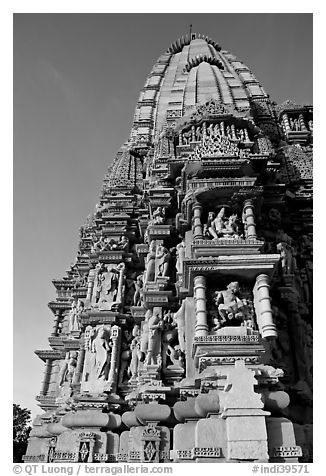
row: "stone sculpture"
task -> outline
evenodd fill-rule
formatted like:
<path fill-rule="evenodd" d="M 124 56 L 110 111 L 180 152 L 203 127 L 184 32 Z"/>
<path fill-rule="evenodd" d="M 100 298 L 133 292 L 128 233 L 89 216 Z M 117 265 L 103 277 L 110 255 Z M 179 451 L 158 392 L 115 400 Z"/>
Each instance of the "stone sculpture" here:
<path fill-rule="evenodd" d="M 238 282 L 232 282 L 228 284 L 226 289 L 222 291 L 217 291 L 215 294 L 215 303 L 218 308 L 218 312 L 220 317 L 219 322 L 220 326 L 223 325 L 232 325 L 237 324 L 237 322 L 239 326 L 245 317 L 245 309 L 246 305 L 243 301 L 239 296 L 240 287 Z"/>

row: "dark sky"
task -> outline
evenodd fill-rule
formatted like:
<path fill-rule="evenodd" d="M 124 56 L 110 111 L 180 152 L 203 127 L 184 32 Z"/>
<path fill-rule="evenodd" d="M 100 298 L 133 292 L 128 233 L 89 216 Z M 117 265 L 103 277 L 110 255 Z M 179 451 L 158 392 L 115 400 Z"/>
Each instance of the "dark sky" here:
<path fill-rule="evenodd" d="M 14 14 L 14 23 L 14 401 L 37 412 L 34 398 L 40 391 L 44 365 L 32 352 L 36 349 L 48 349 L 47 338 L 52 330 L 53 316 L 46 304 L 55 297 L 55 290 L 50 279 L 63 276 L 76 254 L 79 228 L 93 210 L 99 196 L 102 178 L 120 146 L 128 138 L 135 105 L 146 78 L 157 58 L 179 37 L 187 33 L 192 23 L 194 32 L 203 33 L 215 40 L 225 49 L 233 53 L 251 69 L 273 100 L 281 102 L 289 98 L 300 104 L 312 102 L 312 14 L 195 14 Z"/>

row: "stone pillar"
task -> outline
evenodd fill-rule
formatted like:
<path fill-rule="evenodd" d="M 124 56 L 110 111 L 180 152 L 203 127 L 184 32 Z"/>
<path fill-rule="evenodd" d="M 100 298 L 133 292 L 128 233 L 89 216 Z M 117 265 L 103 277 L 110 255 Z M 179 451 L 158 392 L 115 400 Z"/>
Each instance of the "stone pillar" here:
<path fill-rule="evenodd" d="M 109 383 L 111 383 L 113 392 L 116 390 L 118 374 L 119 359 L 120 351 L 121 329 L 117 326 L 113 326 L 111 332 L 111 339 L 113 344 L 112 348 L 111 361 L 109 373 L 108 378 Z"/>
<path fill-rule="evenodd" d="M 207 135 L 207 126 L 206 122 L 203 122 L 202 132 L 203 136 L 203 139 L 205 139 Z"/>
<path fill-rule="evenodd" d="M 179 146 L 183 145 L 183 142 L 182 133 L 180 130 L 179 135 Z"/>
<path fill-rule="evenodd" d="M 192 142 L 196 141 L 195 130 L 195 126 L 192 126 L 191 129 L 192 137 L 191 141 L 192 139 Z"/>
<path fill-rule="evenodd" d="M 193 231 L 194 239 L 203 239 L 203 232 L 201 220 L 202 207 L 199 203 L 195 203 L 193 206 Z"/>
<path fill-rule="evenodd" d="M 79 351 L 76 369 L 74 373 L 72 384 L 78 384 L 81 380 L 83 369 L 85 357 L 85 347 L 83 346 Z"/>
<path fill-rule="evenodd" d="M 234 124 L 232 124 L 231 127 L 232 139 L 235 140 L 237 139 L 236 132 Z"/>
<path fill-rule="evenodd" d="M 222 136 L 225 136 L 225 126 L 223 120 L 220 124 L 220 128 Z"/>
<path fill-rule="evenodd" d="M 256 239 L 257 238 L 255 221 L 254 210 L 254 205 L 252 200 L 248 199 L 244 203 L 243 213 L 245 221 L 246 227 L 246 238 L 252 238 Z"/>
<path fill-rule="evenodd" d="M 54 322 L 53 331 L 51 334 L 53 336 L 57 336 L 58 334 L 59 325 L 60 321 L 60 310 L 56 310 L 55 313 L 55 318 Z"/>
<path fill-rule="evenodd" d="M 288 116 L 285 112 L 282 117 L 283 123 L 285 128 L 285 132 L 290 132 L 291 130 L 290 124 L 289 121 Z"/>
<path fill-rule="evenodd" d="M 269 295 L 269 278 L 267 274 L 262 274 L 256 277 L 256 281 L 253 292 L 254 292 L 254 301 L 257 318 L 258 327 L 261 334 L 263 338 L 277 337 L 277 330 L 273 318 L 271 306 L 271 299 Z"/>
<path fill-rule="evenodd" d="M 47 393 L 50 380 L 51 370 L 52 366 L 52 362 L 51 359 L 47 358 L 45 363 L 44 378 L 42 384 L 42 388 L 40 394 L 42 395 L 46 395 L 46 393 Z"/>
<path fill-rule="evenodd" d="M 247 128 L 244 128 L 245 141 L 248 142 L 250 142 L 250 138 L 249 137 Z"/>
<path fill-rule="evenodd" d="M 205 276 L 196 276 L 194 279 L 194 293 L 196 313 L 196 318 L 195 335 L 196 337 L 205 336 L 208 334 L 207 313 L 206 306 L 206 280 Z"/>
<path fill-rule="evenodd" d="M 305 124 L 304 118 L 302 113 L 300 113 L 299 116 L 299 121 L 301 128 L 301 130 L 306 132 L 307 130 L 307 128 Z"/>

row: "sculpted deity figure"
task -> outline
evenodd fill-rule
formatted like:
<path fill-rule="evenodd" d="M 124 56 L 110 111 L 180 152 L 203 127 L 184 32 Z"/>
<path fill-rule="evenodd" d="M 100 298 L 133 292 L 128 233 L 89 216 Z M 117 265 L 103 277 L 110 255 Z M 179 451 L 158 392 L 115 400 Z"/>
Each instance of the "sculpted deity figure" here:
<path fill-rule="evenodd" d="M 176 326 L 177 326 L 178 340 L 181 352 L 185 353 L 186 346 L 185 331 L 185 301 L 184 299 L 180 308 L 177 312 L 173 314 L 173 320 Z"/>
<path fill-rule="evenodd" d="M 225 225 L 224 229 L 222 229 L 222 233 L 224 236 L 228 236 L 239 237 L 239 228 L 237 224 L 237 216 L 236 214 L 232 214 L 229 218 Z"/>
<path fill-rule="evenodd" d="M 148 365 L 158 364 L 159 359 L 158 358 L 161 354 L 161 332 L 163 325 L 162 315 L 161 317 L 162 312 L 161 308 L 157 307 L 158 308 L 153 308 L 152 316 L 148 319 L 148 345 L 146 358 L 144 362 Z"/>
<path fill-rule="evenodd" d="M 139 275 L 136 279 L 135 284 L 135 291 L 134 295 L 133 304 L 135 306 L 141 306 L 142 304 L 142 297 L 141 293 L 143 288 L 143 275 Z"/>
<path fill-rule="evenodd" d="M 154 312 L 150 309 L 148 309 L 145 315 L 145 319 L 143 323 L 142 324 L 141 332 L 140 345 L 140 361 L 143 362 L 145 361 L 146 355 L 148 349 L 149 333 L 149 320 L 152 316 Z"/>
<path fill-rule="evenodd" d="M 149 247 L 149 251 L 146 258 L 145 265 L 146 270 L 145 273 L 145 282 L 152 281 L 156 280 L 155 279 L 155 271 L 156 251 L 156 243 L 153 239 L 150 243 Z"/>
<path fill-rule="evenodd" d="M 105 281 L 105 277 L 103 273 L 103 268 L 101 263 L 98 263 L 95 268 L 97 272 L 95 290 L 95 303 L 98 303 L 101 294 L 103 289 L 103 282 Z"/>
<path fill-rule="evenodd" d="M 93 239 L 93 244 L 91 249 L 91 253 L 96 253 L 102 251 L 105 246 L 105 242 L 103 236 L 102 236 L 97 240 L 96 236 L 94 236 Z"/>
<path fill-rule="evenodd" d="M 293 248 L 287 243 L 285 242 L 281 242 L 277 244 L 277 251 L 280 252 L 281 260 L 281 267 L 284 274 L 293 274 L 297 268 L 296 264 L 296 260 L 294 256 L 294 252 Z"/>
<path fill-rule="evenodd" d="M 245 308 L 246 304 L 238 297 L 240 289 L 238 282 L 231 282 L 227 287 L 227 289 L 222 291 L 217 291 L 215 294 L 215 303 L 218 308 L 218 312 L 221 319 L 219 323 L 221 327 L 221 325 L 229 322 L 233 320 L 237 320 L 242 321 L 245 317 Z"/>
<path fill-rule="evenodd" d="M 130 359 L 131 355 L 130 344 L 131 336 L 129 332 L 130 331 L 125 330 L 123 334 L 121 345 L 121 349 L 120 366 L 118 384 L 119 385 L 123 384 L 123 383 L 126 379 L 126 373 L 128 373 L 128 366 Z"/>
<path fill-rule="evenodd" d="M 59 386 L 62 387 L 66 382 L 70 385 L 71 385 L 75 371 L 77 366 L 77 362 L 78 352 L 76 351 L 72 351 L 67 353 L 66 358 L 60 370 L 59 379 Z"/>
<path fill-rule="evenodd" d="M 69 313 L 69 320 L 68 331 L 71 332 L 80 331 L 81 327 L 80 316 L 84 309 L 84 303 L 79 298 L 77 302 L 75 300 L 72 304 L 72 307 Z"/>
<path fill-rule="evenodd" d="M 203 136 L 202 133 L 201 127 L 199 125 L 196 129 L 195 133 L 196 139 L 196 141 L 201 141 Z"/>
<path fill-rule="evenodd" d="M 71 309 L 69 312 L 68 318 L 69 318 L 68 330 L 69 332 L 73 331 L 78 330 L 78 326 L 76 321 L 77 307 L 77 302 L 75 301 L 73 301 L 71 308 Z"/>
<path fill-rule="evenodd" d="M 151 221 L 150 219 L 150 224 L 163 224 L 165 220 L 165 208 L 161 207 L 157 207 L 157 208 L 153 213 Z"/>
<path fill-rule="evenodd" d="M 185 145 L 189 145 L 190 141 L 191 141 L 192 135 L 191 130 L 189 130 L 187 131 L 182 134 L 183 144 Z"/>
<path fill-rule="evenodd" d="M 225 217 L 225 207 L 222 207 L 217 215 L 213 212 L 208 212 L 208 218 L 207 222 L 204 226 L 204 235 L 211 238 L 216 239 L 223 237 L 239 238 L 239 228 L 237 224 L 237 215 L 233 214 L 228 218 Z"/>
<path fill-rule="evenodd" d="M 120 250 L 127 252 L 129 252 L 129 240 L 126 236 L 122 236 L 117 245 L 117 248 Z"/>
<path fill-rule="evenodd" d="M 140 348 L 141 334 L 140 328 L 137 324 L 133 327 L 132 334 L 133 338 L 130 344 L 131 358 L 130 364 L 129 366 L 128 373 L 130 376 L 130 380 L 136 379 L 138 375 L 139 365 L 140 361 L 141 363 L 141 352 Z"/>
<path fill-rule="evenodd" d="M 118 289 L 119 281 L 119 271 L 116 269 L 110 269 L 108 266 L 106 276 L 106 278 L 104 279 L 108 280 L 108 284 L 107 288 L 105 292 L 105 297 L 102 301 L 102 302 L 106 302 L 108 304 L 115 302 L 117 298 Z"/>
<path fill-rule="evenodd" d="M 157 272 L 157 276 L 168 276 L 169 274 L 169 270 L 171 258 L 171 256 L 170 252 L 166 248 L 161 245 L 157 246 L 156 254 Z"/>
<path fill-rule="evenodd" d="M 95 375 L 97 379 L 107 380 L 109 375 L 111 356 L 111 346 L 109 342 L 109 334 L 108 330 L 103 327 L 100 327 L 97 332 L 95 339 L 91 342 L 91 352 L 95 354 Z"/>
<path fill-rule="evenodd" d="M 178 274 L 182 274 L 183 266 L 183 261 L 185 257 L 185 242 L 183 241 L 177 245 L 176 248 L 176 258 L 177 256 L 176 265 L 176 269 Z"/>

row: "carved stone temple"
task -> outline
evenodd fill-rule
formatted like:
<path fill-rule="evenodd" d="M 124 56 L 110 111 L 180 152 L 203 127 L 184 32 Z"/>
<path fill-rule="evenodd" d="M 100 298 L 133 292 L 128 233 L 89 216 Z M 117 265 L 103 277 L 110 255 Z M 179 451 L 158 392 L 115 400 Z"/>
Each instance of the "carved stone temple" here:
<path fill-rule="evenodd" d="M 53 329 L 48 339 L 49 349 L 35 352 L 44 363 L 44 377 L 37 401 L 44 412 L 35 418 L 24 462 L 178 462 L 195 463 L 252 462 L 303 462 L 312 460 L 312 168 L 313 110 L 311 105 L 299 105 L 289 101 L 279 105 L 272 101 L 252 72 L 240 60 L 204 35 L 192 34 L 176 41 L 158 58 L 140 93 L 129 139 L 121 148 L 104 178 L 102 192 L 94 213 L 81 228 L 76 260 L 63 277 L 53 280 L 57 296 L 48 305 L 54 316 Z"/>

